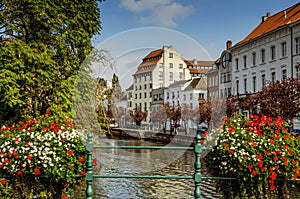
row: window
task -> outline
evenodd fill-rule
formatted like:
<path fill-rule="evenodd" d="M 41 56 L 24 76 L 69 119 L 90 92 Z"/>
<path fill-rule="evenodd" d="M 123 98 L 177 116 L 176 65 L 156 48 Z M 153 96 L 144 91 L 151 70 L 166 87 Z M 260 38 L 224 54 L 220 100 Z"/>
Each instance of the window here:
<path fill-rule="evenodd" d="M 173 91 L 172 93 L 172 99 L 176 98 L 175 97 L 175 95 Z"/>
<path fill-rule="evenodd" d="M 163 80 L 163 72 L 161 71 L 159 71 L 159 80 Z"/>
<path fill-rule="evenodd" d="M 173 63 L 169 63 L 169 68 L 173 68 Z"/>
<path fill-rule="evenodd" d="M 300 67 L 298 67 L 300 66 L 296 67 L 296 77 L 299 81 L 300 79 Z"/>
<path fill-rule="evenodd" d="M 135 94 L 135 99 L 137 99 L 137 94 Z"/>
<path fill-rule="evenodd" d="M 252 54 L 252 65 L 255 66 L 256 64 L 256 53 L 254 51 Z"/>
<path fill-rule="evenodd" d="M 247 93 L 247 78 L 245 78 L 244 81 L 244 93 Z"/>
<path fill-rule="evenodd" d="M 265 74 L 263 74 L 261 75 L 262 83 L 262 87 L 265 87 L 266 85 L 266 79 Z"/>
<path fill-rule="evenodd" d="M 300 37 L 296 38 L 295 39 L 295 52 L 296 54 L 300 53 Z"/>
<path fill-rule="evenodd" d="M 191 92 L 190 97 L 191 101 L 193 98 L 193 94 Z"/>
<path fill-rule="evenodd" d="M 169 58 L 173 58 L 173 53 L 169 53 Z"/>
<path fill-rule="evenodd" d="M 261 49 L 261 63 L 265 63 L 265 49 Z"/>
<path fill-rule="evenodd" d="M 169 75 L 169 81 L 173 81 L 173 72 L 170 72 Z"/>
<path fill-rule="evenodd" d="M 149 86 L 150 90 L 152 87 L 152 83 L 150 83 Z"/>
<path fill-rule="evenodd" d="M 179 91 L 177 91 L 177 98 L 179 98 Z"/>
<path fill-rule="evenodd" d="M 142 97 L 142 93 L 139 93 L 139 97 L 141 100 Z"/>
<path fill-rule="evenodd" d="M 169 99 L 169 93 L 167 93 L 167 99 Z"/>
<path fill-rule="evenodd" d="M 244 65 L 244 69 L 248 68 L 247 67 L 247 56 L 243 56 Z"/>
<path fill-rule="evenodd" d="M 149 97 L 152 97 L 152 92 L 150 92 L 149 95 Z"/>
<path fill-rule="evenodd" d="M 144 111 L 147 111 L 147 103 L 145 101 L 144 106 Z"/>
<path fill-rule="evenodd" d="M 199 99 L 204 99 L 204 93 L 199 93 Z"/>
<path fill-rule="evenodd" d="M 282 71 L 282 79 L 285 80 L 287 79 L 287 70 L 285 69 L 283 70 Z"/>
<path fill-rule="evenodd" d="M 183 80 L 183 72 L 179 72 L 179 80 Z"/>
<path fill-rule="evenodd" d="M 276 56 L 276 50 L 275 46 L 271 46 L 270 49 L 270 54 L 271 60 L 275 60 Z"/>
<path fill-rule="evenodd" d="M 271 74 L 271 81 L 274 82 L 276 81 L 276 74 L 277 73 L 273 72 Z"/>
<path fill-rule="evenodd" d="M 256 90 L 256 76 L 253 76 L 253 91 L 255 94 Z"/>
<path fill-rule="evenodd" d="M 281 43 L 281 57 L 286 57 L 287 56 L 287 52 L 286 49 L 287 51 L 286 46 L 286 42 L 282 42 L 284 43 Z"/>
<path fill-rule="evenodd" d="M 183 100 L 186 100 L 186 94 L 183 95 Z"/>
<path fill-rule="evenodd" d="M 179 69 L 182 69 L 183 68 L 183 64 L 179 64 Z"/>
<path fill-rule="evenodd" d="M 235 64 L 237 72 L 239 69 L 239 59 L 235 59 Z"/>
<path fill-rule="evenodd" d="M 147 85 L 145 83 L 144 85 L 144 89 L 147 89 Z"/>
<path fill-rule="evenodd" d="M 236 94 L 239 94 L 239 80 L 236 80 Z"/>
<path fill-rule="evenodd" d="M 144 98 L 147 98 L 147 93 L 145 92 L 144 94 Z"/>
<path fill-rule="evenodd" d="M 163 63 L 160 63 L 159 66 L 161 68 L 163 68 Z"/>

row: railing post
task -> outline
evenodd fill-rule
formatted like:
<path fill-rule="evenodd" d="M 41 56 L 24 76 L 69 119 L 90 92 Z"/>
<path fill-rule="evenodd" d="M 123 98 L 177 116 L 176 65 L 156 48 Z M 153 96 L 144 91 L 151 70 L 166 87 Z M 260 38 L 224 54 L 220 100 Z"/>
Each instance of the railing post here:
<path fill-rule="evenodd" d="M 87 182 L 86 195 L 87 199 L 92 199 L 93 191 L 92 187 L 93 179 L 93 163 L 92 159 L 93 145 L 93 137 L 92 133 L 88 133 L 88 140 L 86 145 L 87 153 L 87 158 L 86 171 L 87 169 L 86 176 L 86 184 Z"/>
<path fill-rule="evenodd" d="M 195 199 L 200 199 L 201 193 L 200 187 L 201 179 L 202 175 L 201 177 L 201 154 L 202 150 L 200 141 L 201 139 L 201 135 L 197 134 L 196 137 L 196 143 L 194 148 L 195 156 L 195 169 L 194 178 L 195 188 L 194 195 Z"/>

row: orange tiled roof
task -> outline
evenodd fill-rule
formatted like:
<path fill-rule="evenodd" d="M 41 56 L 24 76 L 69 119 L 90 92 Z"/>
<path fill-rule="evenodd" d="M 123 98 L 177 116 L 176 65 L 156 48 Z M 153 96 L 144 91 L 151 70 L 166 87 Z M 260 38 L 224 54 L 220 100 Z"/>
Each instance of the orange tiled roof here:
<path fill-rule="evenodd" d="M 143 60 L 154 57 L 161 55 L 163 53 L 163 49 L 160 49 L 153 51 L 149 53 L 146 57 L 143 58 Z"/>
<path fill-rule="evenodd" d="M 264 34 L 272 31 L 288 24 L 290 24 L 296 22 L 300 20 L 300 3 L 298 3 L 288 8 L 269 17 L 264 21 L 257 26 L 249 35 L 240 42 L 238 43 L 240 44 L 244 43 L 250 40 L 258 37 Z"/>
<path fill-rule="evenodd" d="M 153 68 L 147 68 L 149 69 L 140 70 L 136 71 L 134 75 L 138 75 L 151 72 L 155 69 Z"/>
<path fill-rule="evenodd" d="M 160 59 L 155 59 L 153 60 L 147 61 L 143 61 L 138 67 L 138 68 L 143 66 L 156 64 L 159 60 Z"/>
<path fill-rule="evenodd" d="M 194 74 L 197 73 L 205 74 L 206 73 L 211 69 L 207 68 L 209 69 L 203 69 L 193 68 L 189 68 L 190 73 Z"/>
<path fill-rule="evenodd" d="M 193 60 L 184 60 L 184 61 L 187 65 L 188 66 L 212 66 L 214 63 L 214 61 L 198 61 L 198 59 L 196 63 L 195 64 Z"/>

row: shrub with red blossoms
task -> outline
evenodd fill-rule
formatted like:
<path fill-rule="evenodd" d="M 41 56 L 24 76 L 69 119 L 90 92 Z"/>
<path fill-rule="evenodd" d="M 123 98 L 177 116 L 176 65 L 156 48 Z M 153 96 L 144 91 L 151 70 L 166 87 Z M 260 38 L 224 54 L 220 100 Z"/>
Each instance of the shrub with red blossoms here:
<path fill-rule="evenodd" d="M 224 128 L 218 139 L 217 144 L 209 154 L 205 158 L 207 167 L 214 176 L 225 177 L 229 177 L 238 178 L 234 180 L 217 181 L 217 189 L 227 198 L 232 198 L 236 197 L 243 198 L 269 198 L 278 194 L 280 198 L 289 193 L 290 184 L 296 184 L 295 181 L 300 175 L 300 148 L 300 140 L 292 136 L 287 130 L 288 124 L 280 117 L 274 119 L 263 115 L 261 117 L 251 114 L 249 118 L 244 118 L 241 114 L 231 118 L 226 118 L 224 124 Z M 287 179 L 290 181 L 278 180 L 280 179 Z"/>
<path fill-rule="evenodd" d="M 80 134 L 74 127 L 73 123 L 69 119 L 63 118 L 53 115 L 53 111 L 47 111 L 46 115 L 23 121 L 7 126 L 2 126 L 0 133 L 0 175 L 11 176 L 7 179 L 0 179 L 1 184 L 0 189 L 0 193 L 4 194 L 3 190 L 5 187 L 10 186 L 14 194 L 13 198 L 18 198 L 16 192 L 18 190 L 25 193 L 19 193 L 20 198 L 26 198 L 26 190 L 30 190 L 36 193 L 35 197 L 40 198 L 43 191 L 47 192 L 48 198 L 60 198 L 63 190 L 61 189 L 72 188 L 79 183 L 80 178 L 77 177 L 85 174 L 86 162 L 86 150 L 82 141 L 85 136 Z M 0 198 L 5 197 L 0 194 Z"/>

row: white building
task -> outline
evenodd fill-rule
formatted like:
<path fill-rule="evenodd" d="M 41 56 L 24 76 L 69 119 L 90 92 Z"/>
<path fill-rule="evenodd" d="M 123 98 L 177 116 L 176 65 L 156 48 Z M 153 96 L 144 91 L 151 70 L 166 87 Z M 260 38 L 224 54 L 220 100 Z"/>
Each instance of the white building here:
<path fill-rule="evenodd" d="M 299 3 L 291 7 L 283 10 L 273 15 L 269 13 L 265 16 L 262 17 L 262 21 L 245 39 L 233 46 L 230 50 L 232 58 L 232 91 L 233 95 L 249 93 L 254 93 L 262 89 L 265 84 L 269 81 L 281 80 L 289 77 L 300 78 L 300 73 L 299 69 L 300 63 L 300 3 Z"/>

